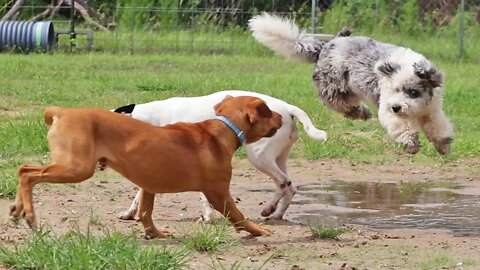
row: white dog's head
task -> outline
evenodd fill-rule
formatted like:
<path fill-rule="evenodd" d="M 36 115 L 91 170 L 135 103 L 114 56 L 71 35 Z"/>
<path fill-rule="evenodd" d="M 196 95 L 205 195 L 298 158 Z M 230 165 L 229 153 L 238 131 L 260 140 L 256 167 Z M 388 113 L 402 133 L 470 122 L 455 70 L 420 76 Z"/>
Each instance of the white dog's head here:
<path fill-rule="evenodd" d="M 399 48 L 385 61 L 380 61 L 376 64 L 375 69 L 376 73 L 380 76 L 379 84 L 381 89 L 380 96 L 380 104 L 386 109 L 399 117 L 418 117 L 426 114 L 431 106 L 441 106 L 442 98 L 442 87 L 444 79 L 443 73 L 435 68 L 431 62 L 421 55 L 409 49 Z"/>

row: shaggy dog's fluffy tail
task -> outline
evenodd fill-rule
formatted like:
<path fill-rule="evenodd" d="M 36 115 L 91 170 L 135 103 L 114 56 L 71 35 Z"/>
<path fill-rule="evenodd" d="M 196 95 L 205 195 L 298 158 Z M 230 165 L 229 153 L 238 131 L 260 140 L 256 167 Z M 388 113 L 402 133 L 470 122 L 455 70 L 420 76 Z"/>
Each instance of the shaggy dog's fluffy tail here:
<path fill-rule="evenodd" d="M 293 21 L 275 16 L 267 13 L 263 13 L 258 15 L 249 20 L 249 28 L 253 33 L 253 37 L 259 42 L 275 52 L 289 59 L 293 59 L 310 62 L 316 62 L 319 54 L 325 41 L 317 40 L 312 36 L 309 36 L 300 31 Z"/>

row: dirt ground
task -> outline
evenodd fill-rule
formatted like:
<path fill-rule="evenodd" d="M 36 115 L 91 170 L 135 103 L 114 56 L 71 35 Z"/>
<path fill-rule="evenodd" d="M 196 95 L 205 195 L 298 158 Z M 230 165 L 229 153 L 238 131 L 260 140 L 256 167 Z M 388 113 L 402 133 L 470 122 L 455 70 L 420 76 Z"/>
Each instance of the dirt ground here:
<path fill-rule="evenodd" d="M 211 269 L 213 265 L 220 269 L 220 264 L 229 269 L 235 262 L 240 263 L 242 269 L 256 269 L 265 263 L 262 269 L 480 269 L 480 236 L 476 234 L 456 234 L 446 230 L 394 229 L 374 229 L 368 226 L 348 225 L 351 230 L 335 240 L 314 239 L 308 225 L 299 223 L 297 216 L 306 210 L 320 205 L 291 204 L 283 221 L 266 221 L 259 216 L 263 205 L 273 197 L 274 183 L 252 167 L 248 160 L 238 159 L 234 161 L 234 176 L 231 189 L 240 210 L 250 219 L 263 223 L 274 232 L 270 237 L 251 238 L 246 232 L 236 233 L 232 230 L 232 237 L 240 241 L 236 245 L 212 254 L 195 252 L 189 263 L 191 269 Z M 134 221 L 121 221 L 116 218 L 116 214 L 127 208 L 136 191 L 131 184 L 109 169 L 107 172 L 98 172 L 94 179 L 77 185 L 38 185 L 34 191 L 37 215 L 41 222 L 50 224 L 56 233 L 64 232 L 75 226 L 85 229 L 88 222 L 94 219 L 99 231 L 103 228 L 128 234 L 133 231 L 142 238 L 142 225 Z M 351 164 L 337 160 L 321 160 L 313 161 L 295 159 L 289 161 L 289 173 L 297 186 L 329 182 L 333 180 L 390 182 L 449 181 L 468 186 L 468 192 L 480 195 L 480 172 L 478 160 L 452 162 L 440 167 L 411 165 L 407 161 L 392 165 Z M 157 195 L 154 217 L 156 224 L 170 231 L 177 238 L 188 233 L 198 225 L 195 221 L 200 214 L 199 196 L 195 193 Z M 0 199 L 0 208 L 4 210 L 0 222 L 0 241 L 4 243 L 21 242 L 28 234 L 24 221 L 17 226 L 8 219 L 8 207 L 12 200 Z M 159 244 L 180 245 L 175 239 L 148 241 L 148 244 Z M 301 187 L 293 201 L 303 198 Z M 266 192 L 251 192 L 252 188 Z"/>

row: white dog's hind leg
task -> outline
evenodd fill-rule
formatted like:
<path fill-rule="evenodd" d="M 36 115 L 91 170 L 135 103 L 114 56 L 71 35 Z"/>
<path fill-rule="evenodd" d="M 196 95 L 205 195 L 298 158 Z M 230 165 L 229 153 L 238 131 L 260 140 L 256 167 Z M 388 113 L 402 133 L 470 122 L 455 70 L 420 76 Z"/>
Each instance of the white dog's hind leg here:
<path fill-rule="evenodd" d="M 277 159 L 277 164 L 281 171 L 286 175 L 287 179 L 287 186 L 285 189 L 284 195 L 280 201 L 280 205 L 273 215 L 270 216 L 270 218 L 275 219 L 282 219 L 294 196 L 296 192 L 296 189 L 290 180 L 288 176 L 287 169 L 287 162 L 290 150 L 293 143 L 293 141 L 282 153 Z"/>
<path fill-rule="evenodd" d="M 420 118 L 419 121 L 421 128 L 424 132 L 429 141 L 433 143 L 437 151 L 441 154 L 448 154 L 450 150 L 450 144 L 452 140 L 454 134 L 453 127 L 451 123 L 445 115 L 445 114 L 441 109 L 437 109 L 430 114 Z"/>
<path fill-rule="evenodd" d="M 200 199 L 202 203 L 203 209 L 203 213 L 199 219 L 198 218 L 197 222 L 201 222 L 210 223 L 214 218 L 214 211 L 211 206 L 207 199 L 203 193 L 201 193 Z"/>
<path fill-rule="evenodd" d="M 262 216 L 267 217 L 276 211 L 278 204 L 280 200 L 284 195 L 290 182 L 287 175 L 279 168 L 276 162 L 275 158 L 271 157 L 272 153 L 268 152 L 269 153 L 264 152 L 260 154 L 253 154 L 247 150 L 247 152 L 249 159 L 257 169 L 271 177 L 274 182 L 276 186 L 276 190 L 273 198 L 264 208 L 261 213 Z M 267 158 L 268 155 L 271 158 Z"/>
<path fill-rule="evenodd" d="M 380 106 L 378 114 L 379 119 L 381 123 L 387 131 L 390 136 L 395 139 L 396 142 L 403 144 L 404 150 L 408 153 L 413 154 L 417 153 L 420 149 L 420 142 L 418 136 L 418 132 L 419 128 L 416 122 L 405 119 L 400 118 L 395 115 L 389 111 L 384 109 Z"/>
<path fill-rule="evenodd" d="M 117 217 L 118 218 L 124 220 L 131 220 L 138 219 L 136 215 L 140 197 L 141 193 L 140 189 L 137 193 L 128 210 L 125 211 L 118 214 Z"/>

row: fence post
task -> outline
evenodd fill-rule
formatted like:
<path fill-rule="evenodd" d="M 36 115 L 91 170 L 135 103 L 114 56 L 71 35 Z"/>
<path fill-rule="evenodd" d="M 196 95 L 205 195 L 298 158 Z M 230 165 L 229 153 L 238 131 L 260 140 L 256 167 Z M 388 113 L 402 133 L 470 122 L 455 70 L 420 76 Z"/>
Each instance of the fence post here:
<path fill-rule="evenodd" d="M 460 5 L 460 12 L 461 12 L 460 16 L 459 31 L 459 55 L 461 59 L 464 55 L 464 4 L 465 4 L 464 0 L 461 0 Z"/>
<path fill-rule="evenodd" d="M 132 14 L 131 29 L 132 33 L 131 31 L 130 49 L 130 53 L 133 54 L 134 54 L 134 49 L 135 43 L 134 45 L 135 40 L 135 36 L 136 20 L 136 7 L 130 7 L 131 9 Z"/>
<path fill-rule="evenodd" d="M 76 40 L 75 25 L 75 20 L 74 16 L 75 10 L 75 0 L 72 0 L 71 2 L 70 15 L 71 22 L 70 23 L 70 51 L 73 51 L 76 44 Z"/>
<path fill-rule="evenodd" d="M 312 0 L 311 16 L 312 22 L 312 33 L 315 34 L 316 30 L 316 0 Z"/>

